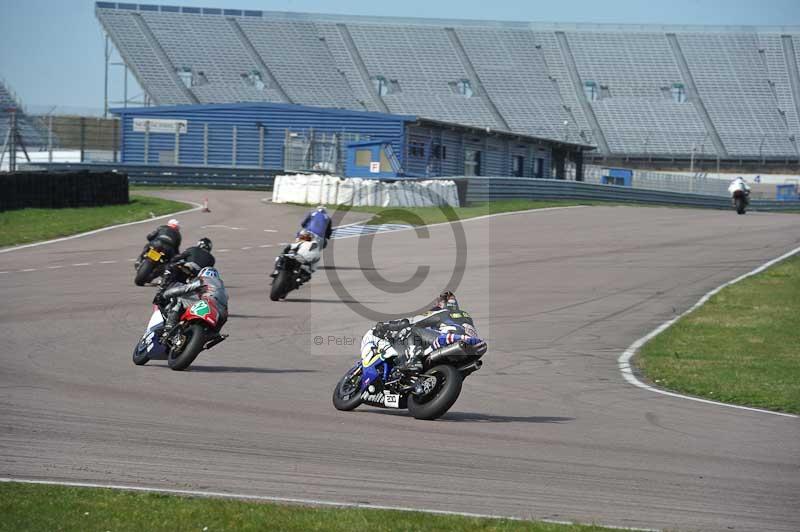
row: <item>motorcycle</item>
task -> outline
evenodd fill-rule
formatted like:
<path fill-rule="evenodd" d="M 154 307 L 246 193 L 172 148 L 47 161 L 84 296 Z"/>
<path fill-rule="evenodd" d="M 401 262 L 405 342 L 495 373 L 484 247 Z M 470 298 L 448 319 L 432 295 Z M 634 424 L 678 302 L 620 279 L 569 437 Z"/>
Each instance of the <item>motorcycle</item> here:
<path fill-rule="evenodd" d="M 733 205 L 737 213 L 741 215 L 746 213 L 746 209 L 749 204 L 749 194 L 744 190 L 740 189 L 734 191 L 732 195 L 732 199 Z"/>
<path fill-rule="evenodd" d="M 140 259 L 135 264 L 136 272 L 134 280 L 136 286 L 142 286 L 146 283 L 151 282 L 157 277 L 161 276 L 164 272 L 167 263 L 169 262 L 170 256 L 167 251 L 157 241 L 149 244 L 148 249 Z"/>
<path fill-rule="evenodd" d="M 228 335 L 220 334 L 218 326 L 219 313 L 213 300 L 199 300 L 184 311 L 177 325 L 165 338 L 162 334 L 165 326 L 165 315 L 160 306 L 156 305 L 143 335 L 134 348 L 132 358 L 135 365 L 146 365 L 151 360 L 167 360 L 169 366 L 172 370 L 181 371 L 189 367 L 201 351 L 210 349 L 226 339 Z"/>
<path fill-rule="evenodd" d="M 482 367 L 482 358 L 489 346 L 482 340 L 473 345 L 463 340 L 438 349 L 428 347 L 422 354 L 422 369 L 418 371 L 401 371 L 394 367 L 394 358 L 385 360 L 378 354 L 369 354 L 357 362 L 338 382 L 333 392 L 333 405 L 337 410 L 350 411 L 363 404 L 384 408 L 407 409 L 415 419 L 430 420 L 439 418 L 449 410 L 459 397 L 464 379 Z"/>
<path fill-rule="evenodd" d="M 295 242 L 287 246 L 283 253 L 276 258 L 274 269 L 270 275 L 272 282 L 270 292 L 270 300 L 275 301 L 283 299 L 293 290 L 299 289 L 302 285 L 311 279 L 311 265 L 319 261 L 321 246 L 318 240 L 301 234 Z"/>

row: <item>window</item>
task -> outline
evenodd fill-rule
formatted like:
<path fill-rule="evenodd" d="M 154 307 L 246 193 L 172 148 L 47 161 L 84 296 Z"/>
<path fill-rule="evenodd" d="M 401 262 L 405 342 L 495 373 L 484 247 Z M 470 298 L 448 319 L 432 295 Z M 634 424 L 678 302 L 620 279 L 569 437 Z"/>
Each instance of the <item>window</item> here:
<path fill-rule="evenodd" d="M 386 154 L 385 149 L 380 149 L 380 172 L 392 172 L 393 170 L 392 166 Z"/>
<path fill-rule="evenodd" d="M 671 88 L 671 92 L 672 100 L 678 103 L 682 103 L 686 101 L 686 94 L 684 85 L 680 83 L 674 83 Z"/>
<path fill-rule="evenodd" d="M 264 90 L 266 86 L 263 80 L 262 75 L 258 70 L 253 70 L 249 72 L 242 74 L 242 78 L 247 85 L 254 87 L 259 90 Z"/>
<path fill-rule="evenodd" d="M 192 86 L 193 78 L 192 69 L 185 67 L 177 70 L 178 77 L 181 81 L 187 88 Z"/>
<path fill-rule="evenodd" d="M 540 158 L 535 158 L 534 163 L 534 176 L 537 178 L 544 178 L 544 159 Z"/>
<path fill-rule="evenodd" d="M 596 101 L 599 96 L 599 92 L 597 84 L 593 81 L 585 81 L 584 84 L 584 91 L 586 98 L 590 101 Z"/>
<path fill-rule="evenodd" d="M 435 159 L 446 160 L 446 146 L 441 144 L 435 144 L 433 147 L 433 156 Z"/>
<path fill-rule="evenodd" d="M 466 79 L 462 79 L 455 82 L 450 82 L 449 85 L 451 89 L 455 93 L 467 98 L 473 97 L 474 93 L 470 80 Z"/>
<path fill-rule="evenodd" d="M 417 158 L 425 158 L 425 146 L 422 142 L 416 141 L 411 141 L 409 144 L 409 156 Z"/>
<path fill-rule="evenodd" d="M 382 76 L 376 76 L 371 78 L 374 87 L 379 96 L 383 96 L 400 92 L 401 90 L 399 82 L 395 79 L 389 80 Z"/>
<path fill-rule="evenodd" d="M 481 150 L 467 149 L 465 150 L 464 171 L 464 176 L 481 176 Z"/>
<path fill-rule="evenodd" d="M 518 155 L 513 155 L 512 158 L 512 175 L 515 177 L 524 177 L 524 164 L 525 160 L 524 156 Z"/>
<path fill-rule="evenodd" d="M 372 153 L 370 149 L 360 149 L 356 151 L 356 166 L 368 167 L 372 161 Z"/>

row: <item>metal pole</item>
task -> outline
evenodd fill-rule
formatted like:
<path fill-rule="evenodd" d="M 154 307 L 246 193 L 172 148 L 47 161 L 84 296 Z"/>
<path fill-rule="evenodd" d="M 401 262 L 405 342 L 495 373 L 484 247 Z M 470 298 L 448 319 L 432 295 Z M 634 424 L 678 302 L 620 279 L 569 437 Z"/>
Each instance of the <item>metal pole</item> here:
<path fill-rule="evenodd" d="M 53 162 L 52 137 L 53 137 L 53 118 L 51 113 L 48 117 L 48 162 L 51 163 Z"/>
<path fill-rule="evenodd" d="M 180 161 L 179 157 L 180 147 L 180 135 L 179 131 L 180 127 L 178 123 L 176 123 L 175 128 L 174 154 L 174 164 L 179 167 Z"/>
<path fill-rule="evenodd" d="M 237 126 L 234 125 L 232 131 L 232 167 L 236 167 L 237 144 Z"/>
<path fill-rule="evenodd" d="M 259 125 L 259 145 L 258 160 L 258 164 L 259 168 L 263 168 L 264 164 L 264 127 Z"/>
<path fill-rule="evenodd" d="M 124 108 L 128 108 L 128 68 L 126 62 L 124 65 L 124 105 L 123 103 Z"/>
<path fill-rule="evenodd" d="M 694 144 L 692 145 L 690 156 L 690 173 L 694 175 L 694 154 L 696 149 L 696 145 Z"/>
<path fill-rule="evenodd" d="M 204 124 L 203 143 L 203 165 L 206 166 L 208 165 L 208 141 L 209 135 L 208 124 L 206 123 Z"/>
<path fill-rule="evenodd" d="M 80 120 L 80 162 L 83 163 L 85 159 L 85 143 L 86 145 L 85 117 L 81 117 Z"/>
<path fill-rule="evenodd" d="M 107 33 L 105 36 L 105 44 L 104 79 L 104 118 L 108 118 L 108 99 L 109 65 L 109 37 Z"/>
<path fill-rule="evenodd" d="M 149 121 L 146 121 L 145 124 L 144 150 L 144 164 L 149 164 L 149 136 L 150 126 Z"/>
<path fill-rule="evenodd" d="M 16 152 L 17 148 L 16 143 L 17 137 L 16 114 L 16 109 L 12 108 L 10 111 L 10 133 L 9 156 L 9 172 L 15 172 L 16 168 Z"/>

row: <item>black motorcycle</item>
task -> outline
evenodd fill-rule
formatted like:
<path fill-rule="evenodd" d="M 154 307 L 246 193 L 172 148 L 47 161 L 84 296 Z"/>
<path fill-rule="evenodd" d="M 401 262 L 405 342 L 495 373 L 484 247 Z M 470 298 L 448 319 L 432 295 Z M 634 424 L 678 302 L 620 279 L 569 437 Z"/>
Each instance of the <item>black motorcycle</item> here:
<path fill-rule="evenodd" d="M 319 243 L 312 240 L 299 240 L 287 246 L 283 253 L 276 258 L 274 268 L 270 276 L 272 280 L 270 295 L 271 301 L 278 301 L 285 298 L 292 290 L 296 290 L 311 279 L 311 274 L 304 266 L 319 258 Z"/>
<path fill-rule="evenodd" d="M 385 360 L 378 354 L 372 355 L 367 359 L 359 360 L 338 382 L 333 392 L 333 404 L 336 409 L 344 411 L 353 410 L 363 403 L 383 408 L 406 409 L 417 419 L 432 420 L 440 417 L 448 411 L 459 397 L 464 379 L 482 366 L 482 357 L 488 349 L 486 342 L 479 340 L 476 344 L 460 341 L 438 349 L 428 348 L 423 355 L 421 371 L 402 371 L 393 365 L 393 359 Z"/>
<path fill-rule="evenodd" d="M 742 215 L 746 213 L 746 210 L 749 204 L 749 193 L 743 190 L 734 191 L 732 199 L 733 205 L 737 213 L 738 214 Z"/>
<path fill-rule="evenodd" d="M 141 286 L 152 281 L 163 274 L 166 266 L 172 256 L 171 250 L 167 249 L 159 241 L 153 241 L 148 246 L 147 250 L 138 260 L 135 264 L 136 272 L 134 280 L 136 286 Z"/>

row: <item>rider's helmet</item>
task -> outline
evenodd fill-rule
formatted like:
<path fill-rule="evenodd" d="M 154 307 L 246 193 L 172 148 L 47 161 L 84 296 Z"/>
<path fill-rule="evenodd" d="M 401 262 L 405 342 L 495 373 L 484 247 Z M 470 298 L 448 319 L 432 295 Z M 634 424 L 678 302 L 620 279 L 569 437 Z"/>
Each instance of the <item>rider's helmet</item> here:
<path fill-rule="evenodd" d="M 304 230 L 300 232 L 297 236 L 297 240 L 300 241 L 305 241 L 309 242 L 314 240 L 314 239 L 313 235 L 309 232 Z"/>
<path fill-rule="evenodd" d="M 448 290 L 444 290 L 446 291 L 441 292 L 437 299 L 435 304 L 435 308 L 443 309 L 458 310 L 459 306 L 458 302 L 454 293 Z"/>
<path fill-rule="evenodd" d="M 180 230 L 180 224 L 178 220 L 176 219 L 171 219 L 167 222 L 167 226 L 171 228 L 176 230 Z"/>
<path fill-rule="evenodd" d="M 316 207 L 316 211 L 325 214 L 327 214 L 326 208 L 322 205 L 320 205 Z"/>
<path fill-rule="evenodd" d="M 210 239 L 206 237 L 202 237 L 197 243 L 197 247 L 201 248 L 209 252 L 212 250 L 212 243 Z"/>
<path fill-rule="evenodd" d="M 212 267 L 206 267 L 201 269 L 197 276 L 200 278 L 214 278 L 219 279 L 220 277 L 218 270 Z"/>

